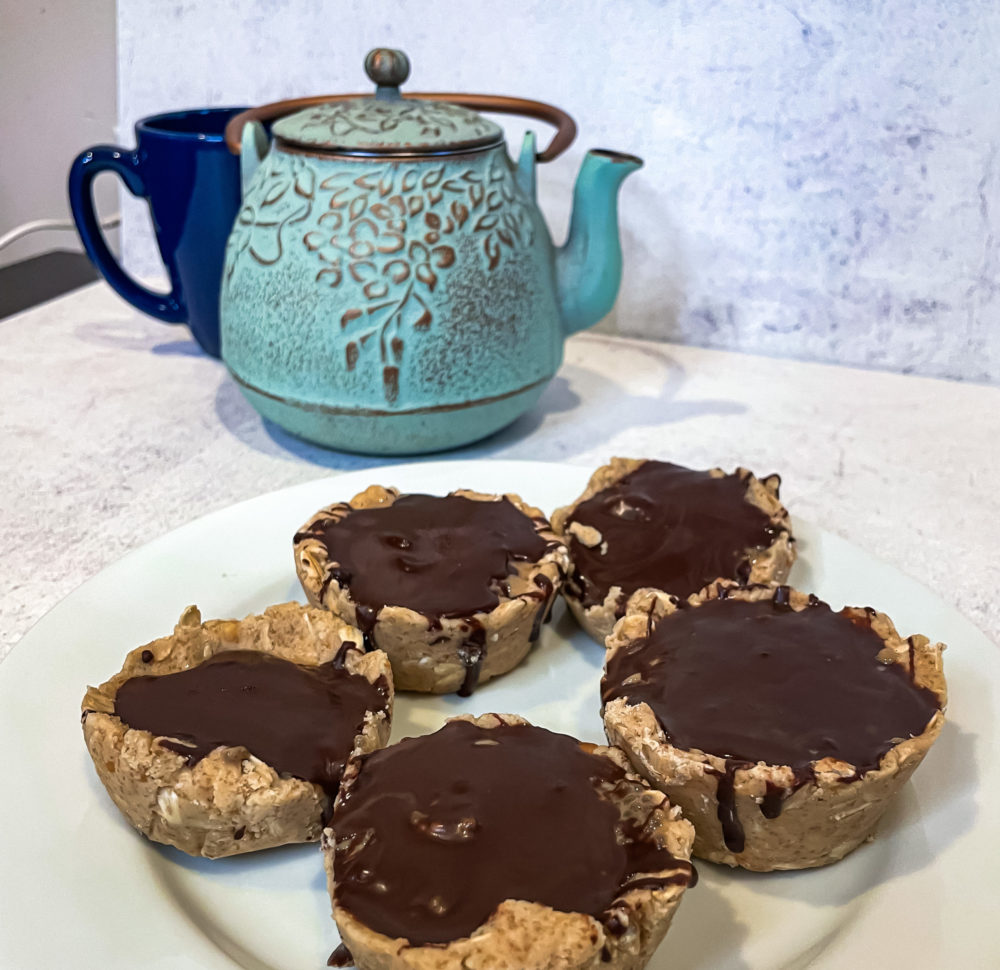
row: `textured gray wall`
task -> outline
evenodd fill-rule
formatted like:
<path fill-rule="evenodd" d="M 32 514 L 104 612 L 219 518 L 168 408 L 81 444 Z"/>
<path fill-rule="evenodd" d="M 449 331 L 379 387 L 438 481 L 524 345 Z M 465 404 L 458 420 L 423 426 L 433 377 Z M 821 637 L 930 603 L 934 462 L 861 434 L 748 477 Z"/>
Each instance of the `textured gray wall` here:
<path fill-rule="evenodd" d="M 565 231 L 572 180 L 586 147 L 610 147 L 641 154 L 648 164 L 622 191 L 626 276 L 616 310 L 603 326 L 625 333 L 725 348 L 986 381 L 1000 382 L 998 216 L 1000 6 L 992 0 L 779 3 L 718 0 L 613 3 L 583 0 L 364 3 L 359 0 L 222 0 L 208 4 L 119 0 L 121 130 L 145 113 L 187 105 L 270 101 L 285 96 L 365 89 L 361 57 L 373 45 L 403 46 L 414 64 L 410 88 L 506 93 L 552 101 L 573 113 L 581 127 L 577 146 L 541 174 L 541 197 L 557 238 Z M 155 265 L 142 211 L 127 207 L 126 245 L 132 267 L 148 273 Z M 515 145 L 523 129 L 504 120 Z"/>

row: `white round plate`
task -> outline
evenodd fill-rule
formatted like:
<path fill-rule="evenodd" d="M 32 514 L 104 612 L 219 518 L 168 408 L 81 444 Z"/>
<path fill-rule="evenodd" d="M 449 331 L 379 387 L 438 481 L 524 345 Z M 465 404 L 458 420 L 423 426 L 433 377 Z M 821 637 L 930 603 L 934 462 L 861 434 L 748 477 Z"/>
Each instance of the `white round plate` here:
<path fill-rule="evenodd" d="M 0 966 L 24 970 L 62 966 L 123 970 L 169 968 L 292 970 L 322 966 L 339 939 L 330 916 L 318 846 L 298 846 L 222 861 L 196 860 L 143 840 L 123 821 L 98 782 L 82 741 L 78 715 L 85 686 L 103 681 L 118 669 L 127 650 L 169 632 L 184 606 L 196 601 L 205 617 L 241 617 L 273 603 L 301 598 L 292 563 L 291 536 L 319 506 L 349 497 L 372 482 L 443 495 L 455 487 L 517 492 L 547 512 L 579 495 L 589 474 L 582 468 L 528 462 L 456 461 L 397 466 L 346 474 L 259 497 L 193 522 L 132 553 L 84 585 L 41 620 L 0 667 L 0 832 L 4 841 L 0 879 Z M 1000 949 L 995 931 L 998 773 L 995 724 L 998 653 L 981 633 L 924 587 L 826 531 L 795 521 L 800 556 L 792 583 L 834 604 L 873 605 L 891 614 L 903 634 L 920 632 L 949 644 L 945 662 L 950 689 L 949 722 L 925 763 L 884 820 L 877 838 L 834 867 L 806 872 L 759 875 L 698 863 L 702 882 L 685 896 L 671 931 L 650 965 L 655 970 L 771 970 L 779 968 L 983 968 L 1000 966 Z M 525 664 L 466 698 L 404 695 L 397 699 L 393 738 L 432 731 L 460 711 L 519 713 L 546 727 L 592 741 L 604 740 L 597 707 L 602 651 L 559 609 Z"/>

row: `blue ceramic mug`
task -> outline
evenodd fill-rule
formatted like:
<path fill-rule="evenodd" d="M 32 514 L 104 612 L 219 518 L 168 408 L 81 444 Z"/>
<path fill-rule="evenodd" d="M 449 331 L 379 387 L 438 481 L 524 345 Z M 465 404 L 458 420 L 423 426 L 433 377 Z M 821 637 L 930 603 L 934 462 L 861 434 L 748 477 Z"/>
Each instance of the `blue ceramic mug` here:
<path fill-rule="evenodd" d="M 137 147 L 133 150 L 104 145 L 91 147 L 76 157 L 69 175 L 69 197 L 77 228 L 88 256 L 118 294 L 140 310 L 167 323 L 187 323 L 198 344 L 211 356 L 219 357 L 219 293 L 226 241 L 240 205 L 240 160 L 229 151 L 224 140 L 225 123 L 244 108 L 232 107 L 180 111 L 148 117 L 135 124 Z M 117 262 L 102 235 L 93 204 L 92 181 L 103 170 L 117 173 L 133 195 L 145 198 L 149 204 L 160 253 L 170 279 L 170 292 L 156 293 L 133 280 Z"/>

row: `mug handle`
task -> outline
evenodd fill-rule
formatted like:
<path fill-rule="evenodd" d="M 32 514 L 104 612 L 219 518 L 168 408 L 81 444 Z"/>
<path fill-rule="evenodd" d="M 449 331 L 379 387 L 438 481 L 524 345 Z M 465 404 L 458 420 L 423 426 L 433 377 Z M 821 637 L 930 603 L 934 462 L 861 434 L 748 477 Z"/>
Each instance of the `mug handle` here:
<path fill-rule="evenodd" d="M 157 293 L 139 284 L 121 267 L 108 247 L 98 221 L 93 201 L 92 184 L 95 177 L 102 172 L 111 171 L 118 175 L 133 196 L 146 197 L 145 185 L 141 176 L 139 154 L 115 146 L 99 145 L 86 150 L 77 156 L 70 170 L 68 186 L 70 204 L 78 232 L 87 254 L 112 288 L 124 299 L 141 311 L 166 323 L 179 323 L 187 321 L 187 313 L 174 288 L 167 294 Z"/>

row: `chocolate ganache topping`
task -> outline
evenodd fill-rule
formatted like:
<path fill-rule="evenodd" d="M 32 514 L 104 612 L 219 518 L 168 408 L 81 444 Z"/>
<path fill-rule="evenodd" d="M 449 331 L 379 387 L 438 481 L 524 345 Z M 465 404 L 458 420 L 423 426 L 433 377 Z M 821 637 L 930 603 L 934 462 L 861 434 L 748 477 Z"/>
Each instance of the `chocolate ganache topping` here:
<path fill-rule="evenodd" d="M 468 621 L 468 635 L 458 654 L 467 671 L 459 696 L 468 696 L 475 689 L 486 654 L 485 633 L 473 614 L 490 611 L 511 591 L 506 579 L 516 572 L 516 562 L 536 562 L 558 543 L 540 537 L 536 527 L 548 522 L 529 518 L 507 499 L 481 501 L 455 495 L 444 497 L 417 494 L 400 496 L 390 505 L 358 510 L 344 504 L 344 517 L 321 519 L 294 537 L 295 544 L 309 537 L 323 542 L 330 563 L 321 596 L 331 579 L 348 590 L 356 608 L 356 619 L 369 649 L 376 645 L 372 635 L 379 611 L 386 605 L 406 607 L 427 617 L 432 629 L 444 617 L 460 617 Z M 530 635 L 535 640 L 554 597 L 552 585 L 545 576 L 537 576 L 533 588 L 523 595 L 543 602 Z"/>
<path fill-rule="evenodd" d="M 611 655 L 602 684 L 603 703 L 622 697 L 630 704 L 647 703 L 671 744 L 680 749 L 695 749 L 727 760 L 718 785 L 719 815 L 727 848 L 736 853 L 744 849 L 743 831 L 735 811 L 733 791 L 735 771 L 759 763 L 792 767 L 798 786 L 813 776 L 812 764 L 822 758 L 834 758 L 856 767 L 855 778 L 877 768 L 882 757 L 899 741 L 921 734 L 941 705 L 936 693 L 913 682 L 905 666 L 878 659 L 884 641 L 872 629 L 814 599 L 806 609 L 797 612 L 788 607 L 787 587 L 779 587 L 773 599 L 755 602 L 721 598 L 660 618 L 648 637 L 636 640 Z M 772 785 L 760 807 L 765 817 L 777 817 L 788 791 Z"/>
<path fill-rule="evenodd" d="M 611 759 L 585 751 L 575 739 L 532 726 L 505 724 L 490 729 L 456 720 L 432 735 L 403 741 L 367 757 L 358 776 L 345 786 L 333 816 L 335 902 L 376 932 L 415 944 L 442 943 L 470 936 L 505 899 L 534 901 L 564 912 L 579 912 L 605 919 L 609 932 L 617 932 L 606 911 L 625 888 L 689 884 L 692 866 L 640 836 L 647 819 L 625 819 L 608 794 L 638 788 Z"/>
<path fill-rule="evenodd" d="M 362 728 L 366 711 L 384 710 L 387 705 L 387 686 L 382 678 L 373 685 L 363 676 L 352 674 L 343 667 L 343 649 L 334 661 L 318 666 L 302 666 L 258 651 L 234 650 L 221 652 L 188 670 L 157 676 L 136 676 L 122 683 L 115 698 L 115 714 L 130 728 L 152 732 L 162 745 L 196 763 L 220 746 L 245 746 L 251 753 L 277 771 L 320 785 L 331 799 L 336 793 L 345 763 Z"/>
<path fill-rule="evenodd" d="M 778 531 L 765 512 L 747 500 L 747 483 L 736 474 L 719 477 L 666 462 L 646 461 L 640 467 L 576 507 L 566 522 L 593 527 L 601 534 L 601 542 L 590 548 L 571 535 L 569 547 L 574 566 L 573 589 L 586 607 L 602 603 L 613 586 L 622 588 L 621 609 L 632 592 L 648 586 L 685 598 L 719 577 L 746 579 L 749 574 L 748 550 L 768 547 Z"/>
<path fill-rule="evenodd" d="M 461 617 L 490 610 L 499 604 L 498 584 L 515 571 L 514 561 L 538 561 L 550 546 L 537 532 L 532 521 L 505 498 L 495 501 L 478 501 L 455 495 L 444 497 L 417 494 L 400 496 L 390 505 L 367 509 L 352 509 L 341 519 L 320 520 L 311 530 L 295 535 L 295 542 L 310 536 L 324 542 L 332 566 L 329 576 L 348 589 L 353 600 L 375 614 L 385 605 L 403 606 L 430 617 Z"/>

